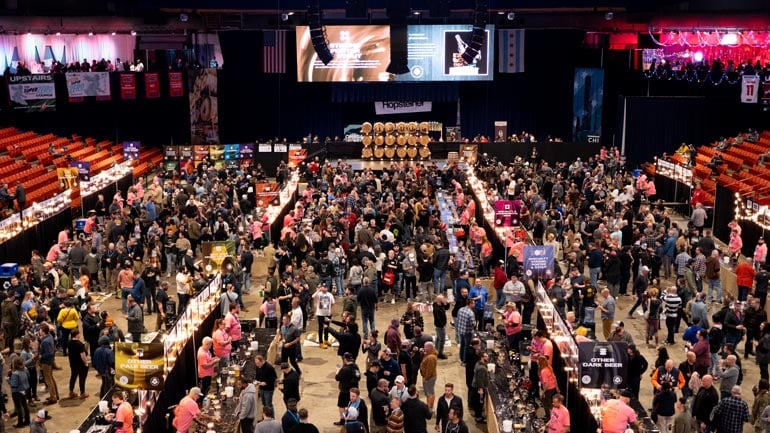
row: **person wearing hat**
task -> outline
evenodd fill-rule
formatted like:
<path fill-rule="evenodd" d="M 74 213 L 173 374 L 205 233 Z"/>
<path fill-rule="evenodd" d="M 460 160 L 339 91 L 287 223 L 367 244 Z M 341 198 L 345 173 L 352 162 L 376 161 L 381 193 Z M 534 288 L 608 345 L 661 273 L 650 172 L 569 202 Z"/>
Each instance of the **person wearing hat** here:
<path fill-rule="evenodd" d="M 94 368 L 102 380 L 99 395 L 100 398 L 104 397 L 109 390 L 114 384 L 114 373 L 115 359 L 114 352 L 110 346 L 110 341 L 109 337 L 102 335 L 98 341 L 99 346 L 96 350 L 92 358 Z"/>
<path fill-rule="evenodd" d="M 603 405 L 602 410 L 602 433 L 624 433 L 629 424 L 636 426 L 637 423 L 635 410 L 628 405 L 633 397 L 633 393 L 628 390 L 622 390 L 619 398 L 607 400 Z"/>
<path fill-rule="evenodd" d="M 625 332 L 625 326 L 623 321 L 618 321 L 615 325 L 615 330 L 605 339 L 608 341 L 624 342 L 627 344 L 633 344 L 633 338 L 629 332 Z"/>
<path fill-rule="evenodd" d="M 408 397 L 407 388 L 405 385 L 405 379 L 402 375 L 398 375 L 395 379 L 394 384 L 391 388 L 389 392 L 389 398 L 399 398 L 403 403 Z"/>
<path fill-rule="evenodd" d="M 292 369 L 287 362 L 282 362 L 280 366 L 281 370 L 283 373 L 283 379 L 278 381 L 278 388 L 283 394 L 283 399 L 288 409 L 290 400 L 294 400 L 298 402 L 300 398 L 299 387 L 299 375 L 297 371 Z"/>
<path fill-rule="evenodd" d="M 127 331 L 131 334 L 133 342 L 141 342 L 141 335 L 144 331 L 144 315 L 140 306 L 132 295 L 128 295 L 126 299 L 128 303 L 127 312 L 124 316 L 127 322 Z"/>
<path fill-rule="evenodd" d="M 194 421 L 204 427 L 210 422 L 220 422 L 213 417 L 203 414 L 200 410 L 198 403 L 199 398 L 203 396 L 203 393 L 199 387 L 193 387 L 186 396 L 182 398 L 175 409 L 174 416 L 173 425 L 178 433 L 188 433 Z M 116 393 L 122 393 L 122 391 L 116 391 L 113 395 L 114 402 Z"/>
<path fill-rule="evenodd" d="M 344 425 L 344 412 L 350 401 L 350 392 L 353 388 L 358 389 L 358 385 L 361 378 L 361 374 L 359 369 L 352 354 L 346 351 L 342 357 L 343 361 L 343 365 L 336 374 L 335 379 L 338 383 L 338 389 L 339 389 L 337 405 L 340 415 L 340 420 L 334 425 Z"/>
<path fill-rule="evenodd" d="M 45 422 L 51 418 L 47 411 L 41 408 L 36 414 L 36 418 L 31 421 L 30 426 L 30 433 L 47 433 L 47 429 L 45 426 Z"/>

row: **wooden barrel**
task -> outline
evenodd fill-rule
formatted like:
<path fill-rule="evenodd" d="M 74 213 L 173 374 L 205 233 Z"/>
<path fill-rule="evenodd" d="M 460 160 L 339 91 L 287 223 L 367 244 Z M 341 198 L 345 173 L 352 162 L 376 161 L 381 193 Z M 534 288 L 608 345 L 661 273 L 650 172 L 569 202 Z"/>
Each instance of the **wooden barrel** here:
<path fill-rule="evenodd" d="M 430 137 L 427 135 L 422 135 L 420 138 L 420 144 L 427 147 L 430 142 Z"/>
<path fill-rule="evenodd" d="M 400 122 L 396 123 L 396 130 L 399 134 L 403 134 L 407 132 L 407 126 L 405 122 Z"/>
<path fill-rule="evenodd" d="M 430 151 L 428 147 L 421 147 L 419 150 L 419 154 L 421 158 L 429 158 L 430 156 Z"/>
<path fill-rule="evenodd" d="M 396 140 L 398 145 L 401 146 L 402 146 L 406 145 L 407 141 L 407 136 L 404 134 L 399 134 Z"/>
<path fill-rule="evenodd" d="M 378 135 L 379 135 L 383 134 L 385 130 L 385 126 L 384 123 L 380 122 L 376 122 L 373 127 L 374 129 L 374 133 Z"/>
<path fill-rule="evenodd" d="M 398 147 L 396 151 L 397 156 L 402 159 L 406 158 L 407 154 L 407 148 L 405 147 Z"/>
<path fill-rule="evenodd" d="M 371 158 L 373 154 L 372 149 L 371 147 L 364 147 L 362 151 L 362 158 L 366 159 Z"/>
<path fill-rule="evenodd" d="M 408 141 L 409 145 L 414 146 L 417 144 L 418 139 L 416 135 L 411 134 L 410 136 L 409 134 Z"/>
<path fill-rule="evenodd" d="M 392 146 L 395 144 L 396 140 L 394 135 L 390 134 L 387 134 L 385 138 L 385 144 L 388 146 Z"/>
<path fill-rule="evenodd" d="M 408 131 L 412 134 L 414 134 L 419 131 L 417 130 L 419 129 L 418 124 L 417 122 L 409 122 L 407 126 Z"/>
<path fill-rule="evenodd" d="M 383 158 L 385 152 L 385 148 L 383 147 L 375 147 L 374 150 L 374 157 L 379 158 Z"/>
<path fill-rule="evenodd" d="M 421 133 L 426 134 L 429 132 L 430 126 L 428 122 L 421 122 L 419 125 L 419 129 Z"/>
<path fill-rule="evenodd" d="M 386 122 L 385 125 L 385 133 L 388 134 L 392 134 L 394 131 L 395 133 L 395 124 L 392 122 Z"/>
<path fill-rule="evenodd" d="M 396 147 L 386 147 L 385 152 L 385 157 L 391 159 L 395 156 Z"/>
<path fill-rule="evenodd" d="M 372 125 L 370 122 L 364 122 L 361 127 L 361 130 L 362 134 L 370 134 L 372 131 L 373 126 Z"/>
<path fill-rule="evenodd" d="M 413 159 L 417 157 L 418 151 L 417 147 L 411 147 L 407 148 L 407 154 L 409 158 Z"/>
<path fill-rule="evenodd" d="M 376 146 L 383 146 L 384 144 L 384 138 L 382 135 L 378 135 L 374 138 L 374 142 Z"/>
<path fill-rule="evenodd" d="M 365 147 L 367 147 L 371 145 L 373 140 L 371 135 L 364 135 L 362 138 L 362 142 Z"/>

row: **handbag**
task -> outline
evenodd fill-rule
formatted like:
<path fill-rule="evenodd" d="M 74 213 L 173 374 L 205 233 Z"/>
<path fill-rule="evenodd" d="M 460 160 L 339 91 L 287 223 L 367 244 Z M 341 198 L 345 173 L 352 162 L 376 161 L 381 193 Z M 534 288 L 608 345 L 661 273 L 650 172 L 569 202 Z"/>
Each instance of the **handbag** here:
<path fill-rule="evenodd" d="M 395 282 L 395 275 L 393 271 L 389 269 L 383 274 L 382 281 L 385 285 L 390 286 L 392 286 Z"/>

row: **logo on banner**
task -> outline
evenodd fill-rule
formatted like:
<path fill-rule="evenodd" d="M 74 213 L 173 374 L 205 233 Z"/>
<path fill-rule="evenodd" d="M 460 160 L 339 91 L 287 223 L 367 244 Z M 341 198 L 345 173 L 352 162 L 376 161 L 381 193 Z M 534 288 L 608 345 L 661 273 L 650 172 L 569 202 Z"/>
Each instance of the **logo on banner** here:
<path fill-rule="evenodd" d="M 510 200 L 497 200 L 494 205 L 495 217 L 495 226 L 500 227 L 506 227 L 517 226 L 519 223 L 519 212 L 514 205 L 514 202 Z"/>
<path fill-rule="evenodd" d="M 29 112 L 48 111 L 54 111 L 56 107 L 56 99 L 55 86 L 53 80 L 53 76 L 48 74 L 36 74 L 32 75 L 12 75 L 8 77 L 8 87 L 11 105 L 16 110 L 21 110 Z"/>
<path fill-rule="evenodd" d="M 70 161 L 70 167 L 77 168 L 78 178 L 80 182 L 90 182 L 90 169 L 91 163 L 87 161 Z"/>
<path fill-rule="evenodd" d="M 628 361 L 627 346 L 626 342 L 580 342 L 578 346 L 580 383 L 583 388 L 600 388 L 606 386 L 612 389 L 621 389 L 626 387 L 627 365 Z"/>
<path fill-rule="evenodd" d="M 289 152 L 289 157 L 288 168 L 294 168 L 299 167 L 302 162 L 307 158 L 307 149 L 290 149 Z"/>
<path fill-rule="evenodd" d="M 239 147 L 239 159 L 244 160 L 249 160 L 253 159 L 254 155 L 254 143 L 242 143 Z"/>
<path fill-rule="evenodd" d="M 132 100 L 136 99 L 136 86 L 135 75 L 132 73 L 121 73 L 120 76 L 120 83 L 121 99 L 128 100 Z"/>
<path fill-rule="evenodd" d="M 123 343 L 117 342 L 115 346 L 115 385 L 123 389 L 162 390 L 164 385 L 165 352 L 164 343 L 143 343 L 139 342 Z"/>
<path fill-rule="evenodd" d="M 145 80 L 145 84 L 146 98 L 149 99 L 160 98 L 160 88 L 159 77 L 158 73 L 145 73 L 144 76 Z"/>
<path fill-rule="evenodd" d="M 741 103 L 757 103 L 760 89 L 759 86 L 760 83 L 759 76 L 755 75 L 742 75 L 741 92 Z"/>
<path fill-rule="evenodd" d="M 169 97 L 182 97 L 184 94 L 183 80 L 181 72 L 169 72 Z"/>
<path fill-rule="evenodd" d="M 139 159 L 140 145 L 140 141 L 123 141 L 123 157 L 126 159 L 137 160 Z"/>
<path fill-rule="evenodd" d="M 57 175 L 59 182 L 61 190 L 76 189 L 80 186 L 79 185 L 78 177 L 79 177 L 78 169 L 74 167 L 61 167 L 57 169 Z"/>
<path fill-rule="evenodd" d="M 525 279 L 535 278 L 541 281 L 552 277 L 554 272 L 554 253 L 553 246 L 548 245 L 546 246 L 531 245 L 523 247 L 523 264 Z"/>
<path fill-rule="evenodd" d="M 375 110 L 377 115 L 400 114 L 406 113 L 427 112 L 432 111 L 432 101 L 416 101 L 412 102 L 392 101 L 379 101 L 374 103 L 375 105 Z"/>

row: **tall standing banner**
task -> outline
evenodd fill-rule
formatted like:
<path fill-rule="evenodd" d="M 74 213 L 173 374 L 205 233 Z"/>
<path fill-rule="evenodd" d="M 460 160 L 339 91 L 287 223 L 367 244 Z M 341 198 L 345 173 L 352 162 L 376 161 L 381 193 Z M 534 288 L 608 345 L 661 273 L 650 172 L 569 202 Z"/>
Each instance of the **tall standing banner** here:
<path fill-rule="evenodd" d="M 110 100 L 111 96 L 109 76 L 108 72 L 67 72 L 66 77 L 67 87 L 69 98 L 71 102 L 80 102 L 86 97 L 96 97 L 97 100 Z"/>
<path fill-rule="evenodd" d="M 541 282 L 554 276 L 554 250 L 552 245 L 528 245 L 523 247 L 523 268 L 525 279 L 535 278 Z"/>
<path fill-rule="evenodd" d="M 79 176 L 78 169 L 74 167 L 60 167 L 56 169 L 59 182 L 61 190 L 73 189 L 77 189 L 79 184 L 78 180 Z"/>
<path fill-rule="evenodd" d="M 759 76 L 755 75 L 743 75 L 741 85 L 741 103 L 757 103 L 760 89 L 760 83 Z"/>
<path fill-rule="evenodd" d="M 165 171 L 174 172 L 179 168 L 179 161 L 180 157 L 179 146 L 171 145 L 163 146 L 163 167 Z"/>
<path fill-rule="evenodd" d="M 627 387 L 627 367 L 628 363 L 627 344 L 623 342 L 582 342 L 578 344 L 579 368 L 579 379 L 581 388 L 591 388 L 598 389 L 605 385 L 611 389 L 621 389 Z"/>
<path fill-rule="evenodd" d="M 217 69 L 202 69 L 197 71 L 189 71 L 189 86 L 190 92 L 189 97 L 191 129 L 191 141 L 193 145 L 219 143 L 218 118 L 218 107 L 217 98 L 218 90 Z"/>
<path fill-rule="evenodd" d="M 151 73 L 149 72 L 144 74 L 145 84 L 145 91 L 147 99 L 151 99 L 160 98 L 160 93 L 159 73 Z"/>
<path fill-rule="evenodd" d="M 512 200 L 497 200 L 494 204 L 494 209 L 495 215 L 494 219 L 496 227 L 509 227 L 518 225 L 519 217 L 519 213 Z"/>
<path fill-rule="evenodd" d="M 164 343 L 144 343 L 140 342 L 124 343 L 116 342 L 115 347 L 115 385 L 124 389 L 137 389 L 162 391 L 164 387 L 165 352 Z"/>
<path fill-rule="evenodd" d="M 134 73 L 120 73 L 120 87 L 121 99 L 126 100 L 136 100 L 136 82 Z"/>
<path fill-rule="evenodd" d="M 123 156 L 125 159 L 138 160 L 140 151 L 140 141 L 123 141 Z"/>
<path fill-rule="evenodd" d="M 169 97 L 182 97 L 184 94 L 183 77 L 181 72 L 169 72 Z"/>
<path fill-rule="evenodd" d="M 70 161 L 70 167 L 77 169 L 78 175 L 78 180 L 81 182 L 90 182 L 90 169 L 91 163 L 87 161 Z"/>
<path fill-rule="evenodd" d="M 576 68 L 574 73 L 573 114 L 573 142 L 589 142 L 589 136 L 596 137 L 601 137 L 604 70 L 596 68 Z"/>
<path fill-rule="evenodd" d="M 53 75 L 49 74 L 34 74 L 32 75 L 12 75 L 8 76 L 8 87 L 11 105 L 14 110 L 20 110 L 28 112 L 55 111 L 56 107 L 56 96 Z"/>
<path fill-rule="evenodd" d="M 494 142 L 503 142 L 507 141 L 507 121 L 494 121 Z"/>

